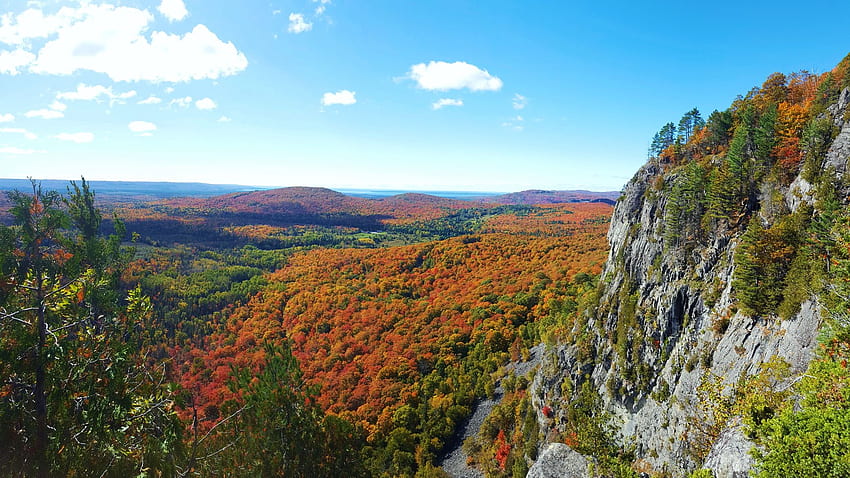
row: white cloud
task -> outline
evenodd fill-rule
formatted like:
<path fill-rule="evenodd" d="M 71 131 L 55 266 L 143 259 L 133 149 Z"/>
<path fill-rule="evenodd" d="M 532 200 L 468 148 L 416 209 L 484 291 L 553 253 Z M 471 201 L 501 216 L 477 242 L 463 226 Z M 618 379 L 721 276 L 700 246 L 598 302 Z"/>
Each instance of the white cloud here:
<path fill-rule="evenodd" d="M 67 105 L 58 101 L 55 101 L 49 105 L 49 108 L 53 110 L 63 112 L 67 109 Z"/>
<path fill-rule="evenodd" d="M 39 153 L 43 153 L 46 151 L 29 149 L 24 149 L 16 147 L 0 147 L 0 154 L 26 155 Z"/>
<path fill-rule="evenodd" d="M 221 116 L 217 121 L 223 123 L 230 122 L 233 120 L 229 117 L 225 116 Z"/>
<path fill-rule="evenodd" d="M 161 14 L 166 17 L 170 21 L 179 21 L 184 19 L 188 14 L 188 12 L 183 1 L 181 0 L 162 0 L 162 1 L 158 8 Z"/>
<path fill-rule="evenodd" d="M 502 126 L 506 128 L 512 129 L 516 131 L 524 131 L 524 124 L 523 126 L 524 119 L 521 115 L 517 115 L 517 116 L 508 121 L 502 123 Z"/>
<path fill-rule="evenodd" d="M 54 119 L 63 118 L 64 114 L 60 111 L 53 110 L 47 109 L 41 109 L 29 111 L 24 114 L 24 117 L 31 118 Z"/>
<path fill-rule="evenodd" d="M 5 114 L 0 114 L 0 123 L 5 122 L 11 122 L 15 119 L 14 115 L 7 113 Z"/>
<path fill-rule="evenodd" d="M 289 21 L 288 32 L 297 34 L 312 30 L 312 23 L 306 22 L 304 18 L 303 14 L 297 13 L 291 13 L 289 16 Z"/>
<path fill-rule="evenodd" d="M 88 86 L 84 84 L 78 84 L 76 91 L 68 92 L 61 92 L 57 94 L 57 99 L 74 100 L 94 100 L 101 96 L 113 97 L 111 87 L 107 87 L 100 85 L 96 85 Z"/>
<path fill-rule="evenodd" d="M 169 94 L 174 92 L 176 90 L 172 87 L 166 87 L 165 90 L 166 93 Z"/>
<path fill-rule="evenodd" d="M 319 3 L 315 10 L 315 16 L 319 16 L 323 15 L 326 10 L 327 6 L 327 5 L 331 3 L 331 0 L 313 0 L 314 3 Z"/>
<path fill-rule="evenodd" d="M 150 136 L 152 131 L 157 130 L 157 126 L 153 123 L 145 121 L 133 121 L 128 124 L 128 129 L 133 132 L 142 135 L 146 136 Z"/>
<path fill-rule="evenodd" d="M 169 103 L 169 107 L 173 105 L 175 105 L 179 107 L 188 107 L 192 102 L 192 97 L 190 96 L 185 96 L 187 97 L 173 99 Z"/>
<path fill-rule="evenodd" d="M 80 132 L 78 133 L 61 133 L 55 136 L 54 138 L 64 141 L 68 141 L 78 143 L 91 143 L 94 139 L 94 134 L 89 132 Z"/>
<path fill-rule="evenodd" d="M 440 99 L 432 104 L 432 109 L 436 110 L 440 109 L 446 106 L 463 106 L 463 101 L 459 99 L 444 98 Z"/>
<path fill-rule="evenodd" d="M 147 98 L 147 99 L 139 101 L 137 104 L 158 104 L 162 102 L 162 99 L 158 97 L 152 95 Z"/>
<path fill-rule="evenodd" d="M 200 110 L 212 110 L 216 108 L 217 104 L 212 99 L 207 97 L 196 101 L 195 106 Z"/>
<path fill-rule="evenodd" d="M 321 101 L 322 105 L 326 106 L 335 105 L 351 105 L 356 103 L 356 99 L 355 97 L 356 93 L 348 90 L 341 90 L 335 93 L 328 92 L 324 94 Z"/>
<path fill-rule="evenodd" d="M 0 128 L 0 133 L 18 134 L 22 134 L 26 139 L 33 140 L 37 139 L 37 135 L 25 129 L 21 128 Z"/>
<path fill-rule="evenodd" d="M 527 106 L 528 101 L 526 97 L 517 93 L 513 96 L 512 103 L 514 109 L 519 110 L 523 109 Z"/>
<path fill-rule="evenodd" d="M 271 13 L 275 16 L 278 15 L 283 12 L 282 11 L 278 9 L 276 10 L 275 10 Z"/>
<path fill-rule="evenodd" d="M 57 94 L 57 99 L 90 101 L 94 100 L 101 101 L 101 97 L 109 99 L 111 105 L 117 102 L 123 104 L 124 100 L 137 96 L 137 91 L 131 90 L 126 92 L 118 93 L 113 92 L 112 87 L 108 87 L 101 85 L 92 85 L 78 84 L 76 91 L 66 92 L 61 92 Z"/>
<path fill-rule="evenodd" d="M 20 49 L 12 51 L 0 51 L 0 74 L 8 74 L 14 76 L 20 73 L 20 69 L 31 64 L 35 59 L 35 55 L 27 51 Z"/>
<path fill-rule="evenodd" d="M 84 0 L 78 8 L 64 7 L 55 14 L 47 16 L 37 9 L 30 9 L 16 16 L 9 13 L 0 16 L 0 42 L 21 47 L 13 52 L 0 53 L 0 73 L 14 74 L 27 65 L 30 72 L 42 74 L 67 75 L 83 70 L 106 74 L 114 81 L 184 82 L 200 79 L 215 79 L 241 72 L 248 66 L 247 58 L 231 43 L 222 41 L 204 25 L 196 25 L 192 31 L 181 35 L 149 30 L 154 16 L 146 10 L 102 4 L 94 4 Z M 31 48 L 30 39 L 44 38 L 49 41 L 39 50 L 26 51 Z M 167 0 L 162 4 L 174 3 Z"/>
<path fill-rule="evenodd" d="M 71 23 L 77 16 L 78 10 L 64 6 L 57 14 L 45 16 L 41 10 L 31 8 L 14 17 L 10 12 L 0 16 L 0 42 L 12 45 L 24 45 L 29 39 L 45 38 Z"/>
<path fill-rule="evenodd" d="M 411 66 L 406 78 L 414 79 L 421 89 L 442 91 L 467 88 L 472 91 L 499 91 L 503 84 L 502 80 L 481 69 L 474 65 L 460 61 L 452 63 L 440 61 L 432 61 L 427 64 L 423 63 Z"/>

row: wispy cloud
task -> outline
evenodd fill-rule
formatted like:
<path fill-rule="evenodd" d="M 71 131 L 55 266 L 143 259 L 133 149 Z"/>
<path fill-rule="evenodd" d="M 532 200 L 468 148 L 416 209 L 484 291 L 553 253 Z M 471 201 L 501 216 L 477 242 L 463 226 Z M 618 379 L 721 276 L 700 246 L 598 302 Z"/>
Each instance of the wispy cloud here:
<path fill-rule="evenodd" d="M 123 104 L 128 99 L 136 96 L 137 92 L 134 90 L 118 93 L 113 92 L 112 86 L 107 87 L 102 85 L 88 85 L 80 83 L 75 91 L 61 92 L 56 95 L 56 99 L 76 101 L 99 101 L 108 100 L 110 104 L 119 103 Z"/>
<path fill-rule="evenodd" d="M 331 0 L 312 0 L 314 4 L 315 3 L 319 3 L 314 12 L 317 17 L 323 15 L 325 12 L 327 7 L 331 2 Z"/>
<path fill-rule="evenodd" d="M 432 104 L 432 109 L 437 110 L 441 109 L 446 106 L 463 106 L 463 101 L 459 99 L 444 98 L 440 99 Z"/>
<path fill-rule="evenodd" d="M 37 139 L 37 135 L 25 129 L 21 128 L 0 128 L 0 133 L 17 134 L 22 134 L 26 139 L 33 140 Z"/>
<path fill-rule="evenodd" d="M 39 109 L 26 112 L 24 116 L 28 118 L 54 119 L 64 118 L 64 114 L 60 111 L 53 110 L 49 109 Z"/>
<path fill-rule="evenodd" d="M 517 116 L 509 120 L 502 123 L 503 127 L 511 129 L 515 131 L 524 131 L 524 123 L 525 119 L 521 115 L 517 115 Z"/>
<path fill-rule="evenodd" d="M 179 107 L 188 107 L 192 102 L 192 97 L 190 96 L 185 96 L 187 97 L 172 99 L 169 103 L 169 107 L 175 105 Z"/>
<path fill-rule="evenodd" d="M 61 133 L 55 136 L 54 138 L 64 141 L 67 141 L 77 143 L 91 143 L 94 139 L 94 134 L 90 132 L 79 132 L 77 133 Z"/>
<path fill-rule="evenodd" d="M 517 93 L 514 96 L 512 100 L 512 105 L 514 109 L 519 110 L 524 109 L 527 105 L 528 101 L 526 97 Z"/>
<path fill-rule="evenodd" d="M 0 154 L 26 155 L 43 153 L 46 151 L 41 150 L 27 149 L 15 147 L 3 146 L 5 147 L 0 147 Z"/>
<path fill-rule="evenodd" d="M 162 99 L 158 97 L 152 95 L 147 98 L 138 102 L 137 104 L 158 104 L 162 102 Z"/>

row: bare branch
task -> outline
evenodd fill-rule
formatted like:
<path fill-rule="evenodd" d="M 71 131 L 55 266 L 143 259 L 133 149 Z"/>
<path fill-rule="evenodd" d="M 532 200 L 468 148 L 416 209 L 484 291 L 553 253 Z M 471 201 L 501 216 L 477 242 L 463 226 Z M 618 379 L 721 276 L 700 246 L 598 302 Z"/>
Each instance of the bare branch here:
<path fill-rule="evenodd" d="M 212 457 L 218 454 L 235 445 L 236 444 L 235 440 L 216 451 L 206 455 L 197 459 L 197 461 L 201 461 Z"/>
<path fill-rule="evenodd" d="M 36 307 L 28 307 L 10 313 L 6 312 L 4 308 L 2 311 L 2 315 L 0 315 L 0 320 L 7 319 L 11 319 L 29 326 L 33 325 L 32 323 L 22 319 L 18 318 L 17 315 L 22 313 L 29 312 L 37 311 L 39 309 Z"/>
<path fill-rule="evenodd" d="M 218 422 L 212 427 L 207 432 L 201 439 L 199 443 L 203 442 L 212 432 L 215 428 L 241 413 L 250 406 L 245 405 L 227 417 L 223 419 Z"/>

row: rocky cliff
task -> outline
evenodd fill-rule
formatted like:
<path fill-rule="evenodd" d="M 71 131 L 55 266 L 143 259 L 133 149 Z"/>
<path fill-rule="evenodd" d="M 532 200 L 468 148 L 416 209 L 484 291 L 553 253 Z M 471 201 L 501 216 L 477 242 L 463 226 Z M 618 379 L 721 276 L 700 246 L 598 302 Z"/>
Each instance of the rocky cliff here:
<path fill-rule="evenodd" d="M 822 318 L 817 294 L 810 294 L 784 319 L 775 313 L 757 314 L 741 311 L 733 277 L 746 222 L 758 221 L 768 228 L 782 217 L 800 213 L 811 216 L 818 211 L 813 177 L 843 179 L 850 153 L 849 88 L 844 88 L 825 110 L 812 116 L 834 126 L 820 156 L 811 161 L 817 174 L 802 167 L 783 181 L 760 178 L 746 204 L 723 222 L 703 227 L 699 237 L 669 237 L 673 192 L 687 174 L 682 164 L 656 157 L 643 166 L 625 187 L 614 211 L 608 236 L 611 251 L 600 279 L 597 306 L 577 322 L 574 338 L 550 349 L 552 367 L 543 367 L 536 376 L 531 391 L 536 408 L 550 407 L 554 412 L 554 420 L 539 413 L 540 428 L 557 430 L 575 385 L 589 381 L 598 392 L 605 409 L 613 415 L 621 444 L 634 451 L 633 469 L 650 474 L 680 476 L 700 467 L 710 468 L 717 477 L 746 476 L 752 460 L 748 452 L 752 445 L 736 418 L 722 428 L 720 435 L 700 435 L 693 422 L 703 419 L 705 404 L 700 402 L 700 384 L 716 377 L 728 390 L 741 379 L 757 374 L 765 363 L 778 358 L 790 365 L 790 371 L 773 387 L 785 389 L 805 371 L 813 355 Z M 707 165 L 725 160 L 722 152 L 714 158 L 702 159 Z M 547 455 L 544 448 L 538 461 L 550 463 L 558 458 Z"/>

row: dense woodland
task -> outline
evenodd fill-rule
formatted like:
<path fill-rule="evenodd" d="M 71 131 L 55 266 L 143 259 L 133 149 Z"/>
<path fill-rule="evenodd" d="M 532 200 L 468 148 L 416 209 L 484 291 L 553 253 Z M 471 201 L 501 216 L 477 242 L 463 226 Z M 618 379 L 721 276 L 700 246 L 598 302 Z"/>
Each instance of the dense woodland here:
<path fill-rule="evenodd" d="M 542 430 L 528 398 L 529 378 L 504 373 L 503 365 L 527 357 L 529 347 L 542 342 L 583 344 L 605 306 L 622 309 L 617 330 L 607 331 L 623 363 L 633 362 L 641 347 L 659 346 L 649 336 L 635 341 L 628 313 L 631 290 L 616 304 L 600 303 L 598 274 L 606 257 L 605 235 L 612 206 L 603 202 L 533 205 L 472 203 L 411 194 L 373 201 L 310 188 L 232 194 L 209 199 L 174 199 L 138 204 L 99 204 L 84 180 L 61 194 L 39 188 L 8 195 L 6 224 L 0 234 L 0 475 L 12 476 L 444 476 L 435 462 L 475 403 L 501 386 L 506 394 L 475 438 L 463 444 L 471 463 L 492 476 L 524 476 L 541 438 L 565 443 L 598 459 L 604 476 L 638 476 L 629 447 L 617 442 L 596 391 L 586 385 L 561 384 L 574 397 L 564 421 Z M 850 84 L 850 57 L 826 74 L 775 74 L 722 111 L 704 117 L 695 108 L 654 136 L 649 158 L 663 169 L 648 192 L 668 198 L 662 236 L 670 253 L 686 260 L 692 248 L 723 233 L 740 238 L 734 282 L 739 309 L 761 320 L 790 316 L 813 292 L 823 297 L 828 315 L 818 357 L 792 390 L 773 391 L 784 365 L 777 362 L 723 395 L 711 380 L 701 388 L 705 429 L 723 423 L 724 416 L 741 415 L 759 445 L 758 476 L 843 476 L 850 472 L 846 452 L 850 444 L 850 327 L 846 312 L 850 295 L 850 213 L 843 204 L 849 185 L 825 164 L 825 149 L 837 133 L 828 108 Z M 791 213 L 777 195 L 801 171 L 812 186 L 813 204 Z M 641 369 L 623 379 L 641 384 Z"/>
<path fill-rule="evenodd" d="M 7 197 L 12 210 L 3 229 L 3 346 L 2 473 L 17 476 L 116 476 L 124 474 L 199 476 L 440 476 L 433 463 L 477 399 L 492 394 L 502 366 L 541 340 L 555 341 L 559 324 L 590 286 L 605 257 L 604 237 L 611 208 L 605 202 L 530 206 L 469 203 L 414 194 L 369 201 L 319 189 L 305 188 L 136 204 L 97 203 L 85 180 L 62 195 L 39 188 Z M 116 216 L 105 221 L 98 205 Z"/>

